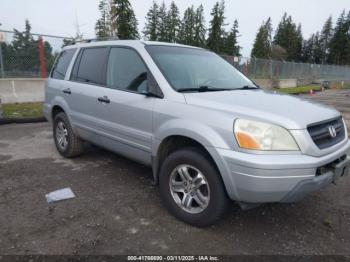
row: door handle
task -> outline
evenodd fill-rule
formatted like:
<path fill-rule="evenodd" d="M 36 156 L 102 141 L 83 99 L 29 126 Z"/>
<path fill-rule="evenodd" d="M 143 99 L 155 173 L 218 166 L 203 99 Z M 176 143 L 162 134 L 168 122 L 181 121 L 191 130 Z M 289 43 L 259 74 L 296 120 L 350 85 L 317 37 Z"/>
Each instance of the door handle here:
<path fill-rule="evenodd" d="M 110 103 L 110 99 L 106 96 L 102 96 L 104 97 L 99 97 L 98 100 L 99 102 L 106 103 Z"/>
<path fill-rule="evenodd" d="M 70 88 L 65 89 L 61 90 L 63 91 L 63 93 L 67 94 L 71 94 L 71 92 Z"/>

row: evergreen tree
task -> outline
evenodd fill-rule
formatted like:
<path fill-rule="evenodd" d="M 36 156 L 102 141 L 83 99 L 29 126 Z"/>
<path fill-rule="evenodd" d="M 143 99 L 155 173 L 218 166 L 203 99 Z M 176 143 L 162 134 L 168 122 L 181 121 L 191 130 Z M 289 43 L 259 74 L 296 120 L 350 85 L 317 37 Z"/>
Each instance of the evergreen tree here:
<path fill-rule="evenodd" d="M 347 43 L 345 50 L 345 64 L 350 65 L 350 12 L 349 10 L 347 17 L 346 23 L 347 31 L 346 35 Z"/>
<path fill-rule="evenodd" d="M 15 57 L 14 62 L 14 68 L 25 71 L 39 71 L 39 58 L 38 60 L 39 55 L 38 51 L 37 42 L 34 40 L 32 35 L 30 34 L 31 28 L 30 22 L 27 20 L 25 20 L 25 31 L 21 32 L 15 29 L 14 30 L 14 34 L 12 44 Z"/>
<path fill-rule="evenodd" d="M 274 44 L 280 46 L 286 50 L 287 54 L 287 60 L 295 61 L 299 61 L 301 57 L 300 57 L 302 45 L 303 41 L 301 31 L 301 27 L 299 24 L 298 29 L 294 22 L 293 22 L 292 18 L 285 13 L 281 21 L 278 26 L 274 39 Z"/>
<path fill-rule="evenodd" d="M 222 52 L 224 44 L 223 43 L 225 32 L 224 28 L 225 24 L 225 15 L 224 17 L 225 5 L 223 0 L 219 3 L 220 2 L 216 2 L 211 12 L 212 20 L 210 21 L 209 34 L 207 42 L 207 45 L 209 49 L 215 52 L 220 53 Z"/>
<path fill-rule="evenodd" d="M 158 24 L 159 31 L 158 34 L 158 40 L 161 41 L 169 41 L 168 38 L 168 29 L 167 27 L 168 23 L 167 19 L 168 19 L 166 7 L 164 1 L 163 1 L 159 9 L 158 16 L 159 21 Z"/>
<path fill-rule="evenodd" d="M 202 3 L 196 10 L 194 21 L 194 43 L 193 41 L 194 46 L 203 47 L 205 47 L 206 43 L 206 31 L 204 13 L 204 9 Z"/>
<path fill-rule="evenodd" d="M 320 38 L 320 42 L 322 51 L 321 63 L 325 63 L 328 61 L 329 51 L 329 45 L 332 38 L 333 30 L 332 17 L 329 17 L 325 23 L 321 32 Z"/>
<path fill-rule="evenodd" d="M 270 58 L 271 54 L 272 42 L 272 30 L 271 18 L 268 18 L 268 20 L 262 24 L 256 36 L 251 54 L 251 57 L 262 58 L 266 59 Z"/>
<path fill-rule="evenodd" d="M 111 13 L 109 0 L 101 0 L 98 7 L 101 16 L 97 21 L 95 27 L 96 37 L 99 39 L 103 39 L 111 36 L 112 35 L 111 28 L 111 22 L 110 13 Z"/>
<path fill-rule="evenodd" d="M 5 42 L 6 43 L 0 43 L 2 46 L 3 63 L 4 67 L 5 74 L 10 74 L 7 72 L 9 72 L 15 69 L 14 64 L 14 59 L 17 60 L 15 56 L 15 52 L 12 45 Z"/>
<path fill-rule="evenodd" d="M 313 50 L 312 52 L 313 56 L 312 62 L 317 64 L 321 64 L 322 62 L 323 57 L 323 53 L 320 34 L 321 33 L 317 32 L 314 37 Z"/>
<path fill-rule="evenodd" d="M 315 36 L 313 33 L 310 38 L 306 40 L 303 41 L 302 52 L 302 57 L 301 61 L 305 63 L 312 63 L 313 59 L 313 54 L 314 40 Z"/>
<path fill-rule="evenodd" d="M 301 61 L 302 55 L 303 38 L 301 25 L 300 22 L 297 28 L 295 42 L 295 60 L 297 61 Z"/>
<path fill-rule="evenodd" d="M 179 29 L 180 31 L 181 20 L 179 16 L 179 10 L 174 1 L 172 1 L 170 5 L 170 6 L 167 17 L 167 40 L 170 42 L 176 42 L 178 39 Z"/>
<path fill-rule="evenodd" d="M 158 24 L 159 20 L 158 18 L 159 12 L 159 8 L 158 4 L 154 1 L 153 4 L 149 10 L 146 17 L 146 23 L 143 32 L 145 38 L 151 41 L 157 41 L 158 39 L 158 31 L 159 33 Z"/>
<path fill-rule="evenodd" d="M 190 45 L 194 45 L 195 43 L 195 27 L 194 29 L 195 23 L 195 13 L 193 5 L 185 10 L 183 19 L 181 23 L 181 26 L 179 34 L 179 42 L 183 44 Z"/>
<path fill-rule="evenodd" d="M 329 59 L 330 62 L 334 64 L 338 64 L 342 65 L 345 64 L 350 63 L 349 53 L 350 49 L 350 11 L 347 17 L 344 10 L 338 19 L 336 26 L 334 30 L 334 34 L 330 42 Z"/>
<path fill-rule="evenodd" d="M 38 41 L 34 39 L 31 33 L 31 26 L 29 21 L 25 19 L 25 31 L 21 32 L 15 29 L 13 39 L 11 45 L 6 45 L 4 55 L 4 66 L 6 71 L 12 70 L 15 71 L 24 71 L 36 73 L 39 72 L 40 65 L 39 60 Z M 44 51 L 46 62 L 47 71 L 49 70 L 53 62 L 52 49 L 51 45 L 48 42 L 44 41 Z"/>
<path fill-rule="evenodd" d="M 111 8 L 111 21 L 112 27 L 115 31 L 115 33 L 119 39 L 138 39 L 139 35 L 137 27 L 138 23 L 135 15 L 129 0 L 113 0 Z"/>
<path fill-rule="evenodd" d="M 232 28 L 224 40 L 224 48 L 223 52 L 228 55 L 235 56 L 241 56 L 240 51 L 241 47 L 238 44 L 238 33 L 239 35 L 238 26 L 238 22 L 236 19 L 233 24 Z"/>
<path fill-rule="evenodd" d="M 302 53 L 301 61 L 307 63 L 314 63 L 319 64 L 322 62 L 323 52 L 320 38 L 320 34 L 318 31 L 316 34 L 312 34 L 310 38 L 309 39 L 304 41 L 302 50 L 301 55 Z"/>

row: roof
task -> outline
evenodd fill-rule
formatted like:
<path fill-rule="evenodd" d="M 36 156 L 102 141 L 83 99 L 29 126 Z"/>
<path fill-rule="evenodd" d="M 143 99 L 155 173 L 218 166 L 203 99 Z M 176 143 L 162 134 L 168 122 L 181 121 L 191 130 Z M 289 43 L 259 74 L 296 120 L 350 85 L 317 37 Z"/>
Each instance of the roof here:
<path fill-rule="evenodd" d="M 78 42 L 74 44 L 66 46 L 62 49 L 68 49 L 80 47 L 102 46 L 108 45 L 111 46 L 116 45 L 120 45 L 134 47 L 138 47 L 148 45 L 157 45 L 170 46 L 185 47 L 196 48 L 200 49 L 200 48 L 192 46 L 179 44 L 175 43 L 170 43 L 155 41 L 132 40 L 108 40 L 106 41 L 98 41 L 82 42 Z"/>

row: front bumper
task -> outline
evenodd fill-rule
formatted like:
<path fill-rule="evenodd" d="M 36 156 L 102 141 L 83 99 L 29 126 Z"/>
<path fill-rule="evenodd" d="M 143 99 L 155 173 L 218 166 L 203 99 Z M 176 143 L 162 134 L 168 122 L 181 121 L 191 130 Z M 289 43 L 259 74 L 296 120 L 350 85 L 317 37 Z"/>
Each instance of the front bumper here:
<path fill-rule="evenodd" d="M 250 154 L 222 149 L 217 149 L 222 164 L 219 168 L 222 175 L 228 193 L 231 199 L 242 202 L 251 203 L 290 202 L 295 202 L 302 199 L 307 195 L 328 185 L 336 179 L 349 173 L 350 163 L 350 139 L 340 149 L 327 155 L 320 157 L 315 157 L 301 154 L 291 155 L 282 155 Z M 329 169 L 328 171 L 320 175 L 316 175 L 318 168 L 334 163 L 334 168 Z"/>

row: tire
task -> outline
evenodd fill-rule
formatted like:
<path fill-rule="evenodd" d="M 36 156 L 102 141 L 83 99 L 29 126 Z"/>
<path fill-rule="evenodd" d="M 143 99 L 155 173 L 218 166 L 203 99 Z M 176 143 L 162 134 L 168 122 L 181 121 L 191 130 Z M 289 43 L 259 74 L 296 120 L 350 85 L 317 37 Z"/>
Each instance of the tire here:
<path fill-rule="evenodd" d="M 54 117 L 53 128 L 54 139 L 57 151 L 65 158 L 72 158 L 80 155 L 83 151 L 83 141 L 75 134 L 67 116 L 64 112 L 60 112 Z M 59 140 L 62 138 L 64 140 Z"/>
<path fill-rule="evenodd" d="M 191 225 L 198 227 L 206 227 L 211 225 L 223 217 L 223 216 L 229 209 L 231 202 L 228 197 L 220 175 L 212 161 L 204 152 L 196 148 L 186 148 L 174 152 L 167 157 L 161 167 L 159 177 L 160 194 L 163 203 L 169 212 L 177 218 Z M 188 188 L 188 183 L 183 182 L 183 178 L 186 170 L 191 177 L 189 181 L 193 180 Z M 189 188 L 198 186 L 198 181 L 201 181 L 200 193 Z M 188 196 L 189 192 L 193 196 L 192 201 L 190 201 Z M 185 205 L 191 202 L 191 205 L 189 208 Z M 202 176 L 201 180 L 193 178 Z M 184 197 L 187 191 L 187 198 Z M 201 202 L 201 205 L 197 204 Z"/>

